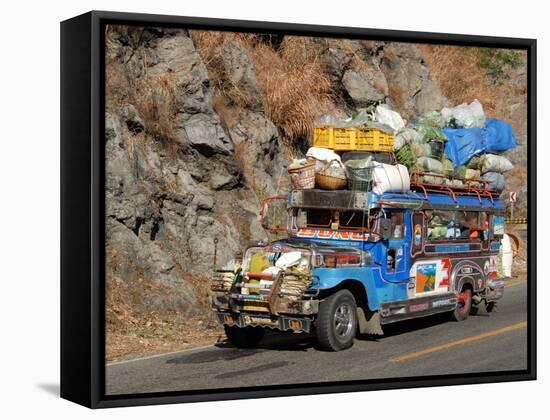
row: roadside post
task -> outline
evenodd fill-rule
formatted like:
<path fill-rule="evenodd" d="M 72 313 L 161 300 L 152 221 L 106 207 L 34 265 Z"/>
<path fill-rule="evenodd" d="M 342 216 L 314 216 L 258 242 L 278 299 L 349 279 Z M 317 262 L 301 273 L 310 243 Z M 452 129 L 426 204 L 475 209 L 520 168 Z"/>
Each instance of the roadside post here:
<path fill-rule="evenodd" d="M 517 197 L 517 193 L 515 192 L 510 192 L 509 194 L 510 210 L 510 219 L 514 219 L 514 204 L 516 201 Z"/>

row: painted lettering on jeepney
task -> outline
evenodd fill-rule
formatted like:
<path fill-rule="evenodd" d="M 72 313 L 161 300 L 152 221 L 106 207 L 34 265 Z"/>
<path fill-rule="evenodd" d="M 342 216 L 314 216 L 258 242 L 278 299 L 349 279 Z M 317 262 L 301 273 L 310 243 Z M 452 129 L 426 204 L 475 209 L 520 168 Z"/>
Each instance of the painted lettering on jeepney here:
<path fill-rule="evenodd" d="M 297 230 L 296 236 L 304 238 L 332 239 L 337 240 L 342 240 L 363 241 L 368 239 L 368 234 L 359 232 L 342 231 L 338 231 L 325 229 L 321 230 L 311 229 L 306 229 L 302 228 Z"/>

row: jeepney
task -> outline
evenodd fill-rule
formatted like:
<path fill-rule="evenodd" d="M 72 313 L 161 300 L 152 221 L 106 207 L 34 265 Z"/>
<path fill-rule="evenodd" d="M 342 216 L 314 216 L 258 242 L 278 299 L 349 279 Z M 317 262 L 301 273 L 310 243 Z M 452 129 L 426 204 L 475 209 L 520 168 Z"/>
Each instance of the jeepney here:
<path fill-rule="evenodd" d="M 267 198 L 262 209 L 262 224 L 267 230 L 284 230 L 288 237 L 246 248 L 239 268 L 232 271 L 216 271 L 212 286 L 212 305 L 218 320 L 224 327 L 228 340 L 237 347 L 255 347 L 267 329 L 315 334 L 321 348 L 336 351 L 351 347 L 357 332 L 368 334 L 383 334 L 383 326 L 398 321 L 446 312 L 452 320 L 462 321 L 484 304 L 488 313 L 494 309 L 496 301 L 503 296 L 504 280 L 497 275 L 498 256 L 504 229 L 504 207 L 495 191 L 485 188 L 455 188 L 415 183 L 410 192 L 377 194 L 365 191 L 292 190 L 288 196 Z M 287 219 L 285 226 L 273 226 L 270 210 L 284 202 Z"/>

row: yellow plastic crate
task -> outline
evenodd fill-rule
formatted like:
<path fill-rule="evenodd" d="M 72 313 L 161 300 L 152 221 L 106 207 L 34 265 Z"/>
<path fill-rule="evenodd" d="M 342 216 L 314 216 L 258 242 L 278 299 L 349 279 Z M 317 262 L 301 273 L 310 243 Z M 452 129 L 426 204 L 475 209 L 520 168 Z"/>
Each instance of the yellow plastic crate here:
<path fill-rule="evenodd" d="M 316 147 L 329 148 L 333 148 L 334 141 L 333 134 L 333 127 L 314 127 L 314 134 L 313 145 Z"/>
<path fill-rule="evenodd" d="M 393 152 L 394 148 L 394 135 L 387 133 L 375 128 L 361 128 L 357 130 L 356 145 L 356 150 L 361 151 L 384 152 Z"/>
<path fill-rule="evenodd" d="M 393 152 L 394 148 L 394 136 L 375 128 L 342 128 L 320 127 L 315 127 L 314 131 L 313 146 L 327 148 L 339 151 L 361 151 L 384 152 Z"/>
<path fill-rule="evenodd" d="M 333 131 L 334 142 L 333 147 L 334 150 L 342 151 L 355 150 L 356 144 L 356 138 L 357 128 L 334 128 Z"/>

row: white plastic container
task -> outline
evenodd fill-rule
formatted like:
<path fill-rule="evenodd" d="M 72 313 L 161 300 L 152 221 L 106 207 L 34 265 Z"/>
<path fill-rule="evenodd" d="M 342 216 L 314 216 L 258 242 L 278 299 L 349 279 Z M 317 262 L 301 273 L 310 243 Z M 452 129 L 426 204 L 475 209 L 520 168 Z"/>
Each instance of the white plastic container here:
<path fill-rule="evenodd" d="M 504 234 L 501 241 L 502 247 L 502 265 L 503 273 L 505 277 L 511 277 L 512 273 L 513 253 L 511 241 L 509 235 Z"/>

